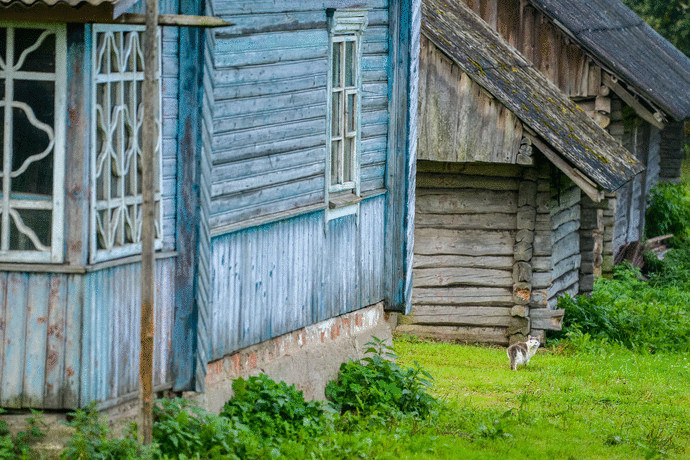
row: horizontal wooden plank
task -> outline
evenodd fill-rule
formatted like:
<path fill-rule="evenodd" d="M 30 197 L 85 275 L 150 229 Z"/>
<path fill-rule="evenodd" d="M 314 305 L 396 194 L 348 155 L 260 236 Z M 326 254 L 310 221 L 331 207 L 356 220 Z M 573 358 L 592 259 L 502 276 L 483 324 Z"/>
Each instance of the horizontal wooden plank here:
<path fill-rule="evenodd" d="M 317 105 L 325 105 L 326 97 L 326 91 L 325 87 L 312 87 L 302 91 L 293 90 L 283 93 L 237 99 L 218 101 L 215 103 L 213 112 L 214 118 L 213 123 L 214 135 L 218 133 L 226 122 L 225 118 L 239 118 L 255 116 L 258 114 L 269 113 L 286 109 L 296 109 L 304 107 L 309 107 Z"/>
<path fill-rule="evenodd" d="M 492 164 L 470 163 L 463 163 L 443 162 L 424 160 L 418 160 L 417 167 L 418 172 L 473 175 L 499 177 L 520 177 L 523 167 L 518 165 Z"/>
<path fill-rule="evenodd" d="M 511 232 L 505 231 L 456 230 L 421 228 L 415 231 L 415 252 L 419 254 L 444 254 L 457 255 L 480 256 L 513 255 L 514 236 Z"/>
<path fill-rule="evenodd" d="M 415 228 L 463 229 L 508 230 L 516 230 L 516 213 L 510 213 L 472 214 L 433 214 L 422 212 L 417 206 L 415 216 Z"/>
<path fill-rule="evenodd" d="M 454 213 L 458 214 L 469 213 L 512 213 L 517 211 L 517 193 L 508 191 L 476 190 L 469 189 L 465 192 L 459 191 L 453 193 L 449 192 L 441 193 L 424 189 L 419 189 L 417 195 L 417 199 L 416 208 L 422 212 L 431 213 Z"/>
<path fill-rule="evenodd" d="M 451 287 L 442 289 L 434 288 L 413 288 L 413 304 L 438 305 L 473 305 L 496 306 L 513 306 L 512 293 L 512 289 L 503 288 L 481 287 Z"/>
<path fill-rule="evenodd" d="M 214 166 L 212 173 L 212 183 L 231 180 L 240 179 L 248 176 L 262 174 L 275 169 L 278 170 L 299 167 L 303 165 L 313 163 L 315 159 L 325 159 L 325 146 L 289 152 L 277 155 L 268 155 Z"/>
<path fill-rule="evenodd" d="M 417 176 L 417 189 L 458 188 L 464 188 L 490 190 L 513 191 L 518 190 L 519 179 L 508 177 L 476 176 L 464 174 L 455 174 L 433 173 L 419 172 Z"/>
<path fill-rule="evenodd" d="M 215 133 L 218 134 L 226 132 L 250 129 L 255 129 L 271 125 L 277 125 L 315 119 L 321 119 L 326 117 L 326 106 L 323 100 L 309 105 L 296 105 L 288 107 L 273 107 L 269 110 L 256 111 L 230 117 L 217 118 L 214 122 Z"/>
<path fill-rule="evenodd" d="M 293 181 L 324 174 L 325 163 L 319 158 L 316 162 L 304 164 L 297 167 L 290 167 L 282 169 L 269 169 L 265 173 L 243 177 L 232 180 L 216 180 L 211 186 L 211 198 L 215 197 L 247 192 L 251 190 L 260 189 L 271 186 L 288 183 Z"/>
<path fill-rule="evenodd" d="M 238 132 L 233 132 L 226 134 L 214 136 L 212 145 L 214 149 L 220 149 L 232 146 L 232 150 L 239 150 L 244 147 L 258 146 L 272 143 L 271 141 L 278 142 L 290 139 L 299 139 L 323 133 L 325 137 L 326 123 L 325 117 L 319 119 L 305 120 L 255 128 Z"/>
<path fill-rule="evenodd" d="M 473 268 L 467 267 L 436 267 L 432 268 L 418 268 L 414 270 L 413 279 L 413 287 L 428 287 L 467 286 L 512 287 L 512 271 L 496 269 Z"/>
<path fill-rule="evenodd" d="M 263 142 L 259 142 L 239 148 L 231 144 L 222 146 L 212 150 L 211 156 L 214 167 L 232 161 L 238 161 L 253 158 L 280 154 L 287 152 L 307 149 L 317 147 L 321 147 L 325 145 L 325 130 L 308 136 L 298 137 L 289 137 L 281 139 L 274 139 Z"/>
<path fill-rule="evenodd" d="M 579 253 L 577 253 L 570 256 L 555 263 L 552 274 L 553 279 L 555 280 L 559 278 L 569 272 L 574 271 L 579 271 L 581 261 L 581 257 Z"/>
<path fill-rule="evenodd" d="M 472 343 L 488 343 L 506 345 L 509 343 L 505 333 L 507 328 L 481 327 L 449 326 L 437 326 L 406 324 L 396 327 L 396 333 L 407 334 L 439 340 L 458 341 Z"/>
<path fill-rule="evenodd" d="M 453 255 L 425 255 L 415 253 L 413 260 L 413 268 L 417 269 L 439 267 L 462 267 L 484 269 L 482 268 L 512 270 L 513 262 L 513 256 L 483 256 L 477 257 Z"/>
<path fill-rule="evenodd" d="M 415 305 L 411 314 L 406 317 L 402 322 L 412 324 L 430 324 L 447 325 L 470 326 L 485 326 L 506 327 L 509 325 L 511 317 L 511 308 L 507 307 L 466 307 L 435 305 Z"/>
<path fill-rule="evenodd" d="M 565 274 L 553 282 L 549 290 L 549 300 L 559 296 L 561 292 L 569 288 L 579 282 L 579 271 L 570 271 Z"/>
<path fill-rule="evenodd" d="M 217 0 L 213 2 L 212 14 L 225 17 L 245 15 L 287 13 L 292 13 L 296 11 L 324 11 L 328 8 L 333 8 L 337 3 L 327 0 L 302 0 L 298 3 L 291 3 L 272 0 L 244 0 L 240 1 L 230 0 Z M 367 6 L 373 9 L 384 9 L 388 7 L 388 0 L 367 1 Z"/>

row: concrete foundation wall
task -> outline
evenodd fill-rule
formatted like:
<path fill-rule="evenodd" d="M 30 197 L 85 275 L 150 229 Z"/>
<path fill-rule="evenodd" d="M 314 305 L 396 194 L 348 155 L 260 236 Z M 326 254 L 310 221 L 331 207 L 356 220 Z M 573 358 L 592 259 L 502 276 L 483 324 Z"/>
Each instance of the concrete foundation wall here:
<path fill-rule="evenodd" d="M 336 378 L 341 363 L 363 357 L 364 345 L 375 336 L 390 343 L 392 332 L 383 310 L 383 302 L 356 311 L 332 318 L 280 336 L 243 349 L 208 364 L 205 394 L 187 393 L 183 396 L 197 401 L 200 406 L 214 413 L 218 413 L 224 404 L 232 395 L 232 381 L 239 377 L 247 377 L 264 373 L 277 381 L 282 380 L 302 390 L 306 399 L 323 399 L 326 383 Z"/>

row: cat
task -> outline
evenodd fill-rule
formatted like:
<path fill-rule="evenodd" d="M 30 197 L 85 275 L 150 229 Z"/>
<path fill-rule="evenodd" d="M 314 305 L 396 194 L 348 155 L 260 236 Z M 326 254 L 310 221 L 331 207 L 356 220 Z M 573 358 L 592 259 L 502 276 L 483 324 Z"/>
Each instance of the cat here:
<path fill-rule="evenodd" d="M 517 365 L 528 364 L 531 358 L 536 352 L 540 345 L 539 339 L 529 335 L 527 342 L 519 342 L 512 345 L 507 348 L 507 354 L 510 360 L 511 370 L 517 370 Z"/>

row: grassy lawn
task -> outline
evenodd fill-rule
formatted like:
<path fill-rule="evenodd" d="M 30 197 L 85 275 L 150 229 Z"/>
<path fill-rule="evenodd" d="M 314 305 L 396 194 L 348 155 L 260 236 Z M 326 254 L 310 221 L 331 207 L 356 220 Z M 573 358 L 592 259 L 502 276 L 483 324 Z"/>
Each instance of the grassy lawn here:
<path fill-rule="evenodd" d="M 416 449 L 413 440 L 409 440 L 410 451 L 403 447 L 397 454 L 403 457 L 428 458 L 626 458 L 690 458 L 690 362 L 687 354 L 637 354 L 625 349 L 596 347 L 584 353 L 577 353 L 561 348 L 540 349 L 528 368 L 510 371 L 505 349 L 421 341 L 399 337 L 394 344 L 401 364 L 410 365 L 416 360 L 436 378 L 434 393 L 447 402 L 448 409 L 442 411 L 434 428 L 417 437 L 426 436 L 424 449 Z"/>

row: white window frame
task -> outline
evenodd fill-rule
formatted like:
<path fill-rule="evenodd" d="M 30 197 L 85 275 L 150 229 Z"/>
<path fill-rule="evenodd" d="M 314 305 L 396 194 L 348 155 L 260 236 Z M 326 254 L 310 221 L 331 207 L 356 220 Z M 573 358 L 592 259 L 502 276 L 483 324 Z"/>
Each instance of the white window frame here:
<path fill-rule="evenodd" d="M 92 60 L 91 125 L 90 172 L 91 189 L 90 224 L 90 262 L 95 263 L 133 255 L 141 253 L 141 194 L 125 195 L 123 178 L 118 186 L 120 196 L 97 200 L 98 164 L 99 155 L 97 141 L 100 117 L 97 95 L 99 85 L 120 84 L 124 82 L 139 81 L 143 82 L 145 72 L 127 72 L 99 73 L 99 54 L 103 51 L 98 48 L 98 35 L 123 32 L 143 32 L 145 27 L 141 26 L 96 24 L 92 26 Z M 112 247 L 99 249 L 98 244 L 99 228 L 112 232 L 120 232 L 120 240 L 126 231 L 124 221 L 115 223 L 98 222 L 98 212 L 105 209 L 114 209 L 113 202 L 119 209 L 120 217 L 132 217 L 126 215 L 124 208 L 128 205 L 139 205 L 139 212 L 134 214 L 134 223 L 129 223 L 128 227 L 134 227 L 134 241 L 123 244 L 113 241 L 108 243 Z M 162 179 L 162 162 L 161 97 L 160 82 L 161 62 L 159 61 L 157 75 L 159 89 L 157 131 L 158 136 L 156 152 L 156 176 L 155 183 L 157 187 L 154 196 L 157 213 L 155 223 L 156 228 L 155 247 L 159 251 L 162 247 L 162 205 L 161 201 Z M 122 91 L 118 91 L 120 106 L 127 105 Z M 135 115 L 133 122 L 136 127 L 144 121 Z M 125 155 L 128 149 L 123 150 L 121 146 L 118 151 L 113 153 Z M 138 46 L 143 46 L 143 38 L 140 34 Z M 113 234 L 108 234 L 103 236 L 114 240 Z M 141 142 L 138 142 L 138 149 L 141 149 Z M 137 110 L 141 111 L 141 101 Z M 143 49 L 138 49 L 142 54 L 143 62 Z M 135 48 L 129 52 L 138 52 Z M 110 191 L 111 182 L 107 186 Z M 121 139 L 120 146 L 124 145 Z M 105 229 L 106 224 L 111 226 Z"/>
<path fill-rule="evenodd" d="M 368 9 L 342 9 L 333 11 L 328 20 L 329 34 L 327 87 L 327 130 L 325 179 L 326 221 L 343 216 L 358 213 L 359 208 L 360 186 L 361 117 L 362 73 L 362 36 L 368 24 Z M 356 64 L 354 68 L 354 85 L 345 86 L 345 50 L 348 42 L 354 43 Z M 355 97 L 353 122 L 353 129 L 346 132 L 346 120 L 348 116 L 348 96 Z M 340 78 L 335 86 L 334 81 L 334 50 L 336 46 L 341 47 L 339 64 Z M 349 137 L 353 141 L 350 164 L 352 169 L 348 174 L 343 170 L 348 162 L 345 158 L 345 143 Z M 338 115 L 338 120 L 334 120 L 333 106 L 336 96 L 340 101 Z M 337 155 L 336 174 L 340 177 L 333 183 L 332 168 Z M 338 123 L 338 137 L 332 131 L 334 121 Z M 333 142 L 339 142 L 338 152 L 333 150 Z M 344 180 L 347 175 L 351 180 Z"/>
<path fill-rule="evenodd" d="M 30 197 L 14 198 L 10 195 L 12 174 L 18 175 L 21 168 L 11 174 L 4 174 L 12 168 L 12 111 L 5 110 L 3 144 L 2 148 L 5 153 L 0 171 L 2 186 L 0 190 L 1 201 L 0 208 L 1 229 L 0 234 L 0 262 L 47 263 L 61 263 L 63 259 L 64 233 L 64 160 L 66 97 L 66 61 L 67 49 L 65 24 L 24 23 L 0 21 L 0 27 L 7 28 L 6 57 L 10 56 L 13 61 L 14 32 L 8 32 L 23 28 L 38 29 L 55 32 L 55 73 L 25 71 L 14 69 L 8 69 L 4 61 L 0 67 L 0 77 L 5 83 L 5 91 L 0 102 L 4 106 L 8 97 L 13 103 L 13 81 L 17 79 L 32 81 L 51 81 L 55 83 L 54 117 L 52 129 L 53 187 L 51 200 L 37 200 Z M 35 246 L 43 246 L 31 251 L 9 250 L 10 218 L 17 224 L 18 214 L 11 218 L 12 209 L 51 210 L 51 245 L 45 246 L 39 242 L 34 232 L 26 224 L 20 231 L 29 237 Z M 20 61 L 27 55 L 26 51 L 16 59 Z M 31 156 L 38 158 L 45 152 Z M 44 130 L 50 138 L 51 133 Z"/>

